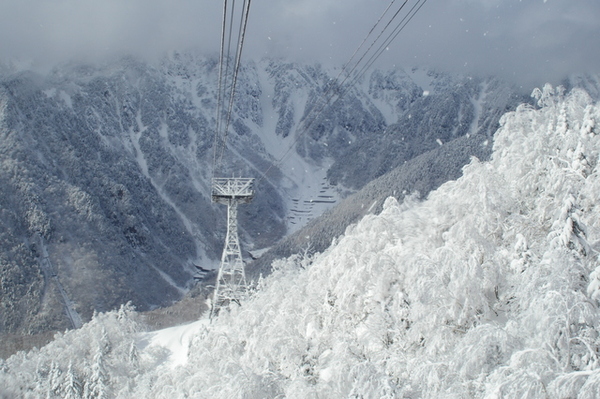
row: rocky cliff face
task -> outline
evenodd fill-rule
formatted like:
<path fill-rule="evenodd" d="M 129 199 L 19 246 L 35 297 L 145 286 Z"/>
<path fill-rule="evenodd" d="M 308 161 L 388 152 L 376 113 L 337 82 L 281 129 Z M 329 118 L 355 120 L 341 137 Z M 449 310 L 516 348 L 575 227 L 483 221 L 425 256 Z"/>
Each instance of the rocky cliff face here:
<path fill-rule="evenodd" d="M 66 65 L 45 76 L 5 69 L 0 75 L 0 269 L 1 287 L 0 332 L 31 333 L 70 327 L 65 313 L 65 296 L 84 322 L 96 311 L 108 310 L 130 300 L 141 310 L 172 303 L 191 287 L 195 264 L 216 268 L 225 232 L 225 208 L 210 203 L 217 73 L 216 60 L 178 53 L 154 66 L 128 58 L 105 66 Z M 267 60 L 242 66 L 222 174 L 257 178 L 257 194 L 253 203 L 240 207 L 240 233 L 245 250 L 258 250 L 272 245 L 371 181 L 407 161 L 464 135 L 492 135 L 501 114 L 521 100 L 512 88 L 495 80 L 452 76 L 420 70 L 375 71 L 353 87 L 335 87 L 337 72 L 318 65 L 303 65 Z M 322 94 L 334 93 L 331 107 L 323 107 Z"/>

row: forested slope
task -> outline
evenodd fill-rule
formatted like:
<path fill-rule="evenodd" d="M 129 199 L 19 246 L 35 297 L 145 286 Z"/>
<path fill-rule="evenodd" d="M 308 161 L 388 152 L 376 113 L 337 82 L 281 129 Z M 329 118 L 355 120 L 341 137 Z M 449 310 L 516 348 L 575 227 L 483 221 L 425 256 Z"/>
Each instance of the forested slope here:
<path fill-rule="evenodd" d="M 69 332 L 42 349 L 16 355 L 0 363 L 0 393 L 7 397 L 77 397 L 87 394 L 121 397 L 332 397 L 564 397 L 595 398 L 600 390 L 600 310 L 600 271 L 598 255 L 600 248 L 600 131 L 600 105 L 579 88 L 565 95 L 563 88 L 535 90 L 536 106 L 524 105 L 503 117 L 490 162 L 471 161 L 459 179 L 443 184 L 422 201 L 410 196 L 401 203 L 389 197 L 379 215 L 367 215 L 322 253 L 313 257 L 294 256 L 276 263 L 274 273 L 262 281 L 250 299 L 214 320 L 181 327 L 190 343 L 175 353 L 168 352 L 173 346 L 140 332 L 135 313 L 127 309 L 98 316 L 80 330 Z M 162 335 L 175 337 L 174 330 Z"/>
<path fill-rule="evenodd" d="M 196 264 L 208 269 L 217 267 L 226 229 L 226 208 L 210 201 L 216 96 L 217 60 L 191 53 L 175 53 L 151 64 L 128 56 L 102 64 L 72 63 L 58 66 L 45 74 L 5 67 L 0 70 L 0 277 L 0 336 L 19 337 L 74 327 L 65 309 L 77 319 L 89 320 L 95 311 L 108 311 L 130 301 L 141 311 L 166 306 L 182 298 L 192 288 Z M 274 244 L 370 181 L 415 156 L 464 135 L 488 135 L 504 109 L 514 107 L 519 95 L 514 88 L 495 79 L 457 76 L 426 70 L 371 71 L 338 101 L 320 112 L 309 130 L 298 129 L 305 119 L 314 117 L 314 104 L 330 88 L 335 71 L 318 64 L 306 65 L 269 59 L 242 64 L 222 174 L 257 178 L 257 194 L 251 204 L 240 207 L 240 238 L 244 249 L 261 250 Z M 377 150 L 378 157 L 357 157 L 368 146 Z"/>
<path fill-rule="evenodd" d="M 343 234 L 346 228 L 368 214 L 376 214 L 381 211 L 385 200 L 391 196 L 401 201 L 408 195 L 415 194 L 424 199 L 428 193 L 447 181 L 456 179 L 462 175 L 462 168 L 474 157 L 486 161 L 492 152 L 492 136 L 481 134 L 473 136 L 463 136 L 413 158 L 389 172 L 365 185 L 362 189 L 341 201 L 336 207 L 326 212 L 319 218 L 311 221 L 302 229 L 284 238 L 271 249 L 247 266 L 249 276 L 255 278 L 262 274 L 266 276 L 270 271 L 272 262 L 277 259 L 301 252 L 313 253 L 323 251 L 339 236 Z"/>

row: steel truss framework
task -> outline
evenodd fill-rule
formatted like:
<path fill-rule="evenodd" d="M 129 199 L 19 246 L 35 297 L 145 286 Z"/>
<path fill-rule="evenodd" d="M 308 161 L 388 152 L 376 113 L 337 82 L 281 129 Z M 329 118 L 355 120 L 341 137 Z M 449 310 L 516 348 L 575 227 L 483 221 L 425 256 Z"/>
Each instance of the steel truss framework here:
<path fill-rule="evenodd" d="M 246 280 L 244 266 L 239 242 L 237 222 L 237 208 L 240 203 L 248 203 L 252 201 L 254 194 L 254 178 L 213 178 L 212 183 L 212 202 L 227 204 L 227 232 L 211 308 L 211 318 L 217 314 L 222 307 L 227 306 L 233 302 L 239 304 L 246 293 Z"/>

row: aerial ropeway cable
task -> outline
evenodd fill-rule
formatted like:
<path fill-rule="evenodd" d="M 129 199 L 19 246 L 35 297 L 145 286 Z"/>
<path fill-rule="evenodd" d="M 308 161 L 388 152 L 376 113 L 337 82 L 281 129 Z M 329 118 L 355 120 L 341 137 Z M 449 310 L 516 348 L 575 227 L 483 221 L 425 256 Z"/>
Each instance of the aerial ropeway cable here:
<path fill-rule="evenodd" d="M 217 175 L 220 168 L 227 143 L 227 137 L 232 115 L 237 81 L 241 62 L 241 58 L 247 26 L 251 0 L 244 0 L 241 9 L 236 8 L 236 1 L 232 0 L 230 8 L 228 0 L 224 0 L 223 9 L 220 50 L 218 79 L 215 136 L 213 148 L 213 178 Z M 236 12 L 240 14 L 239 26 L 234 30 Z M 232 61 L 231 53 L 232 42 L 235 38 L 235 54 Z M 232 70 L 229 69 L 233 60 Z M 237 30 L 237 36 L 234 35 Z"/>
<path fill-rule="evenodd" d="M 421 9 L 427 0 L 417 0 L 413 6 L 406 11 L 405 7 L 410 0 L 405 0 L 395 7 L 396 0 L 392 0 L 386 9 L 371 29 L 335 78 L 317 100 L 312 108 L 295 129 L 295 138 L 284 154 L 263 173 L 259 181 L 266 177 L 271 168 L 282 163 L 304 134 L 306 134 L 323 113 L 327 109 L 341 99 L 362 77 L 404 29 L 407 25 Z"/>
<path fill-rule="evenodd" d="M 294 140 L 284 154 L 263 173 L 260 180 L 265 177 L 272 167 L 279 165 L 325 111 L 339 100 L 355 85 L 404 29 L 428 0 L 417 0 L 407 12 L 404 8 L 411 0 L 392 0 L 338 74 L 331 82 L 296 128 Z M 216 115 L 216 125 L 213 160 L 213 177 L 217 176 L 222 165 L 222 160 L 227 144 L 227 138 L 234 108 L 234 101 L 250 7 L 251 0 L 243 0 L 241 7 L 236 7 L 236 0 L 224 0 L 222 21 Z M 235 30 L 236 14 L 240 14 L 239 22 Z M 231 56 L 233 40 L 235 43 L 235 55 Z"/>
<path fill-rule="evenodd" d="M 397 23 L 395 27 L 381 43 L 380 40 L 383 34 L 407 3 L 409 0 L 405 0 L 399 9 L 377 37 L 350 70 L 346 72 L 345 78 L 339 83 L 334 84 L 338 89 L 327 97 L 325 106 L 319 107 L 319 111 L 310 121 L 310 123 L 306 130 L 315 122 L 328 106 L 333 105 L 345 95 L 362 77 L 382 54 L 405 27 L 425 3 L 428 0 L 418 0 L 403 18 Z M 378 42 L 380 44 L 373 53 L 370 52 Z M 334 81 L 335 83 L 341 77 L 342 71 Z M 369 53 L 370 55 L 366 62 L 362 62 Z M 354 71 L 360 66 L 358 72 Z"/>
<path fill-rule="evenodd" d="M 214 144 L 213 173 L 211 185 L 211 198 L 213 202 L 227 205 L 227 231 L 211 305 L 210 316 L 211 320 L 217 315 L 222 307 L 226 307 L 233 303 L 240 304 L 246 294 L 246 281 L 244 265 L 239 241 L 237 223 L 237 211 L 238 205 L 252 201 L 254 194 L 254 178 L 225 178 L 218 175 L 224 153 L 226 148 L 229 125 L 232 117 L 235 94 L 250 6 L 250 0 L 244 0 L 240 11 L 241 15 L 239 25 L 234 29 L 236 10 L 236 2 L 233 0 L 229 8 L 228 1 L 224 0 L 219 60 L 215 139 Z M 235 55 L 231 66 L 231 54 L 235 31 L 237 31 Z M 200 274 L 197 279 L 203 279 Z"/>
<path fill-rule="evenodd" d="M 386 50 L 392 42 L 404 29 L 409 22 L 413 19 L 416 14 L 423 6 L 427 0 L 418 0 L 397 25 L 395 29 L 388 35 L 384 42 L 380 44 L 375 53 L 371 55 L 365 65 L 361 68 L 359 72 L 355 74 L 350 82 L 350 86 L 354 85 Z"/>

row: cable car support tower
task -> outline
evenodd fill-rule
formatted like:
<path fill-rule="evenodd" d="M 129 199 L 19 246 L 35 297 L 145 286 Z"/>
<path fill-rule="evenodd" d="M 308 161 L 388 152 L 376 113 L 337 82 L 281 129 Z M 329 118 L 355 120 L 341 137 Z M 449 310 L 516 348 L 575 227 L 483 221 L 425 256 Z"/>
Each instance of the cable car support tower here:
<path fill-rule="evenodd" d="M 237 217 L 238 205 L 251 202 L 254 196 L 254 178 L 226 178 L 217 176 L 227 144 L 227 135 L 233 111 L 235 92 L 250 5 L 250 0 L 244 0 L 237 8 L 234 1 L 228 6 L 228 1 L 224 0 L 221 43 L 221 53 L 219 63 L 216 126 L 211 194 L 212 202 L 227 205 L 227 231 L 210 312 L 211 319 L 219 313 L 220 309 L 234 303 L 240 304 L 246 294 L 247 284 L 238 234 Z M 237 48 L 230 66 L 230 57 L 232 33 L 238 31 L 237 42 Z M 238 29 L 232 30 L 236 14 L 242 14 Z"/>
<path fill-rule="evenodd" d="M 227 136 L 233 112 L 235 92 L 251 0 L 244 0 L 239 2 L 224 0 L 221 38 L 216 115 L 216 127 L 211 195 L 213 202 L 227 205 L 227 231 L 210 314 L 211 320 L 223 306 L 227 306 L 233 302 L 239 304 L 246 293 L 246 279 L 238 235 L 237 218 L 238 204 L 251 202 L 254 196 L 254 178 L 225 178 L 217 176 L 227 144 Z M 400 0 L 398 7 L 393 7 L 397 0 L 391 0 L 390 4 L 370 31 L 335 80 L 319 101 L 323 104 L 318 107 L 315 115 L 311 118 L 306 117 L 296 132 L 296 139 L 278 162 L 289 153 L 298 140 L 312 125 L 335 99 L 339 99 L 374 63 L 413 18 L 428 0 L 416 0 L 413 6 L 406 12 L 401 12 L 410 0 Z M 235 57 L 230 58 L 234 33 L 238 31 Z M 240 16 L 239 23 L 233 30 L 237 15 Z M 341 93 L 337 93 L 334 87 L 342 87 Z M 270 170 L 271 166 L 263 176 Z"/>
<path fill-rule="evenodd" d="M 227 231 L 211 309 L 211 318 L 216 315 L 221 307 L 227 306 L 233 302 L 239 304 L 246 293 L 246 278 L 239 240 L 237 222 L 237 209 L 239 203 L 249 203 L 254 197 L 254 178 L 212 178 L 212 201 L 227 205 Z"/>

